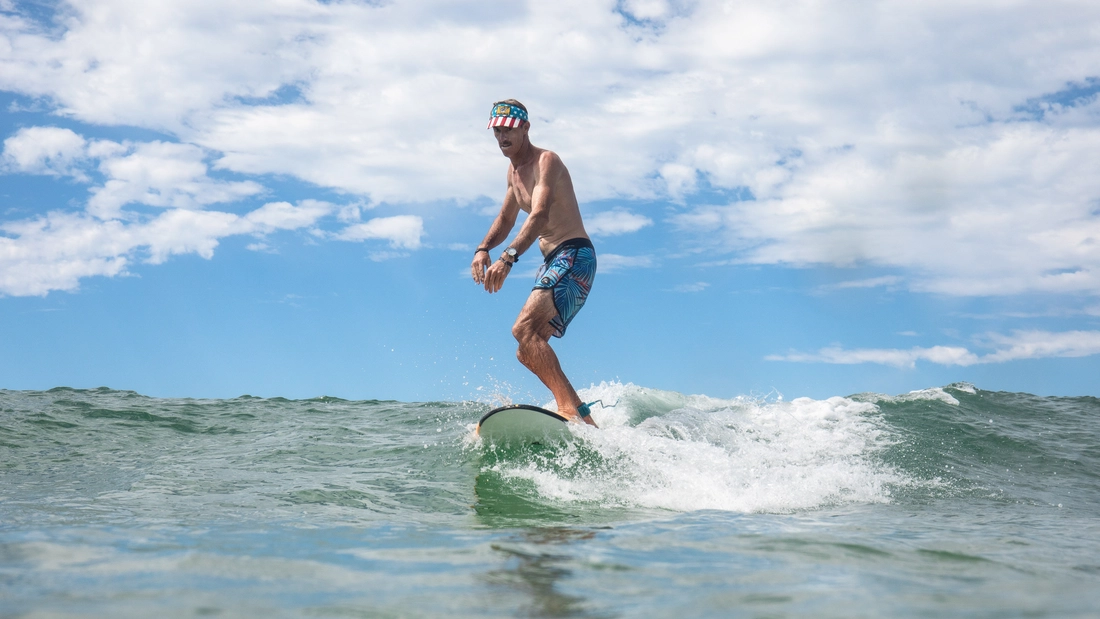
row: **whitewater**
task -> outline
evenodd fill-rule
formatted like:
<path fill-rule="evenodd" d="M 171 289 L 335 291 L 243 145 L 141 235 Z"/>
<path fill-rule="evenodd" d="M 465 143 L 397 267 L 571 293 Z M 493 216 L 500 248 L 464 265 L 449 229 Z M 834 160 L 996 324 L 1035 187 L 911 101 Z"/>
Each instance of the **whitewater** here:
<path fill-rule="evenodd" d="M 899 395 L 864 393 L 821 400 L 688 395 L 619 383 L 604 383 L 581 390 L 602 429 L 576 425 L 567 443 L 516 448 L 483 444 L 473 430 L 480 415 L 505 401 L 433 402 L 351 401 L 334 398 L 163 399 L 110 389 L 0 390 L 0 617 L 513 617 L 1092 617 L 1100 601 L 1100 400 L 986 391 L 963 382 Z"/>

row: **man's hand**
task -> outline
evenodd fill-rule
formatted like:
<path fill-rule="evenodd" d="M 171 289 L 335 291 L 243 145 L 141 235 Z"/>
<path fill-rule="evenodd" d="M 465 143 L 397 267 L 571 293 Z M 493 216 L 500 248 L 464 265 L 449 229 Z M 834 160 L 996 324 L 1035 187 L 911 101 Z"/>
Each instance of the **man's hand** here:
<path fill-rule="evenodd" d="M 476 284 L 485 284 L 486 269 L 491 265 L 492 261 L 488 252 L 482 251 L 475 253 L 471 267 L 473 279 Z"/>
<path fill-rule="evenodd" d="M 484 286 L 486 291 L 493 293 L 499 291 L 502 287 L 511 267 L 502 260 L 498 260 L 491 265 L 485 273 L 484 278 Z"/>

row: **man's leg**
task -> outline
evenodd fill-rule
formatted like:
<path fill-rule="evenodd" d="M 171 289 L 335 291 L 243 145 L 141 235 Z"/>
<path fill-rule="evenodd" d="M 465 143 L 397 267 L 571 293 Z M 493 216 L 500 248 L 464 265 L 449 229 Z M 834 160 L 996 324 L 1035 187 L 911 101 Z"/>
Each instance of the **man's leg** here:
<path fill-rule="evenodd" d="M 557 315 L 552 292 L 546 288 L 532 291 L 515 324 L 512 331 L 518 343 L 517 356 L 520 362 L 536 375 L 552 393 L 556 401 L 559 412 L 572 420 L 582 421 L 576 409 L 583 403 L 562 370 L 558 358 L 549 344 L 549 340 L 555 328 L 549 322 Z M 590 416 L 582 419 L 592 425 L 596 425 Z"/>

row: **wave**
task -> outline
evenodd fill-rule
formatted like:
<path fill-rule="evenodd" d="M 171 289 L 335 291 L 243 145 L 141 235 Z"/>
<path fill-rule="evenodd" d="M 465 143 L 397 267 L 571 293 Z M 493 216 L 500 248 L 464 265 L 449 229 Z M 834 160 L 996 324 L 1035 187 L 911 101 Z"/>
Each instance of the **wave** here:
<path fill-rule="evenodd" d="M 937 483 L 941 493 L 1041 505 L 1095 505 L 1100 497 L 1100 399 L 1093 397 L 1043 397 L 1030 394 L 985 391 L 966 383 L 956 383 L 941 389 L 932 389 L 896 398 L 863 393 L 856 398 L 875 403 L 899 440 L 883 456 L 915 479 Z"/>
<path fill-rule="evenodd" d="M 907 504 L 941 500 L 1008 502 L 1093 510 L 1100 506 L 1100 398 L 1054 398 L 990 391 L 960 383 L 898 395 L 867 393 L 818 400 L 690 395 L 615 382 L 596 384 L 580 392 L 586 401 L 602 400 L 593 412 L 603 429 L 572 426 L 576 440 L 558 447 L 505 453 L 471 441 L 472 426 L 489 405 L 473 402 L 352 401 L 329 397 L 295 401 L 281 398 L 165 399 L 109 389 L 0 392 L 0 468 L 7 476 L 9 498 L 27 506 L 26 517 L 35 518 L 35 504 L 96 505 L 92 490 L 138 513 L 158 513 L 151 496 L 230 496 L 242 506 L 260 506 L 283 515 L 300 513 L 302 505 L 355 522 L 367 511 L 418 518 L 468 509 L 471 482 L 482 506 L 501 501 L 528 505 L 532 514 L 608 513 L 625 510 L 770 512 L 783 513 L 859 504 Z"/>
<path fill-rule="evenodd" d="M 595 414 L 602 428 L 570 427 L 578 439 L 550 452 L 534 450 L 525 457 L 507 457 L 494 460 L 486 466 L 505 479 L 528 481 L 539 495 L 554 501 L 610 508 L 629 507 L 678 511 L 710 509 L 747 512 L 787 512 L 843 503 L 873 503 L 889 501 L 893 486 L 908 483 L 904 474 L 879 456 L 894 440 L 875 404 L 841 397 L 818 400 L 766 401 L 750 398 L 719 399 L 644 388 L 630 384 L 604 383 L 582 391 L 582 398 L 610 403 Z"/>
<path fill-rule="evenodd" d="M 1100 401 L 1095 398 L 1054 398 L 983 391 L 965 382 L 893 396 L 871 393 L 824 399 L 717 398 L 650 389 L 631 384 L 605 383 L 581 391 L 582 398 L 610 404 L 594 413 L 603 430 L 571 426 L 577 440 L 554 450 L 487 459 L 486 470 L 517 483 L 548 501 L 579 506 L 690 511 L 707 509 L 782 513 L 849 504 L 925 501 L 940 498 L 974 498 L 1061 506 L 1073 497 L 1079 505 L 1095 505 L 1100 497 L 1100 449 L 1095 442 Z"/>

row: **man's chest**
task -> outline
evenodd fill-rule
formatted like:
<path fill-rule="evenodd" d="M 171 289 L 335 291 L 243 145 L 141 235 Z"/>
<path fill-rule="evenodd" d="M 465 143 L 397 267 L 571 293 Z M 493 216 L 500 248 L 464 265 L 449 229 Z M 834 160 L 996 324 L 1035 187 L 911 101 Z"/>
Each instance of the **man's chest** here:
<path fill-rule="evenodd" d="M 533 170 L 522 170 L 518 171 L 512 170 L 512 190 L 522 209 L 526 211 L 530 211 L 532 199 L 536 184 L 536 178 Z"/>

